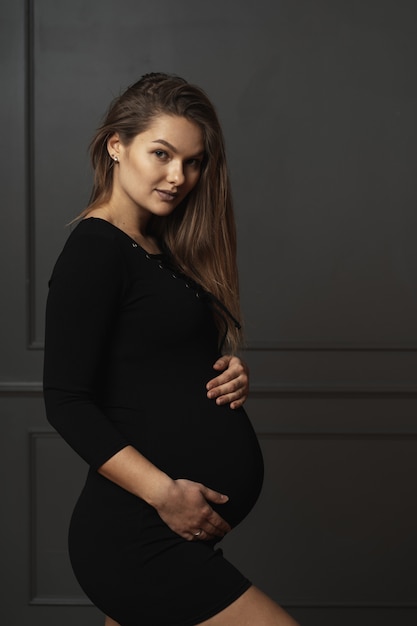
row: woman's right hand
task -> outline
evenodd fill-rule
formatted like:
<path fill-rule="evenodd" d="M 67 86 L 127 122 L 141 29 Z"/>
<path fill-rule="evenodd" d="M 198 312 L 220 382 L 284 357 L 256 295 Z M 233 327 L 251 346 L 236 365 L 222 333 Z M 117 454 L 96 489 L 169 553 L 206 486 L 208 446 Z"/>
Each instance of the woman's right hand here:
<path fill-rule="evenodd" d="M 98 470 L 100 474 L 143 500 L 156 509 L 161 518 L 175 533 L 188 540 L 208 540 L 216 538 L 221 538 L 232 529 L 227 522 L 211 507 L 210 502 L 216 504 L 223 504 L 228 501 L 228 497 L 217 492 L 200 483 L 185 479 L 174 480 L 164 472 L 159 469 L 131 445 L 127 445 L 107 460 Z"/>
<path fill-rule="evenodd" d="M 229 498 L 201 484 L 185 479 L 178 479 L 172 481 L 162 502 L 155 507 L 162 520 L 176 533 L 187 540 L 208 540 L 222 537 L 231 530 L 230 525 L 210 506 L 210 502 L 217 504 L 225 504 Z"/>

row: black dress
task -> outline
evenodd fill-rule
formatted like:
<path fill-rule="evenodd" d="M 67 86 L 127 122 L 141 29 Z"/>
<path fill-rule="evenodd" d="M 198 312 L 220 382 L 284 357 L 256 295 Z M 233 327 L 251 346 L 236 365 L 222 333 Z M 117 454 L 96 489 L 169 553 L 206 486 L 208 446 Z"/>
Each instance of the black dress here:
<path fill-rule="evenodd" d="M 95 605 L 124 626 L 190 626 L 201 622 L 225 608 L 251 586 L 248 580 L 224 558 L 213 542 L 187 541 L 169 529 L 151 506 L 98 474 L 96 469 L 124 447 L 130 444 L 172 478 L 188 478 L 229 496 L 229 501 L 216 509 L 233 527 L 245 517 L 257 500 L 263 480 L 263 461 L 256 437 L 244 409 L 232 410 L 206 398 L 206 384 L 215 374 L 212 367 L 218 356 L 218 335 L 207 295 L 170 268 L 163 255 L 149 255 L 125 233 L 102 219 L 84 219 L 72 232 L 56 264 L 51 278 L 47 309 L 44 380 L 45 402 L 49 421 L 90 466 L 86 483 L 74 510 L 69 533 L 70 557 L 78 582 Z"/>

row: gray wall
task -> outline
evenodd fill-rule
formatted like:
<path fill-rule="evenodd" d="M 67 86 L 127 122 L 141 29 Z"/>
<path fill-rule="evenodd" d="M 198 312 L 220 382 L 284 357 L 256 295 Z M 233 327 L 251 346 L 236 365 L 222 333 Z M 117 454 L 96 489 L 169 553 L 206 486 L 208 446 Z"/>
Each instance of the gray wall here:
<path fill-rule="evenodd" d="M 85 473 L 85 466 L 46 424 L 41 394 L 43 319 L 48 276 L 69 231 L 65 226 L 86 204 L 91 180 L 85 147 L 109 100 L 145 72 L 162 70 L 177 73 L 205 88 L 217 105 L 226 135 L 238 224 L 242 291 L 253 392 L 248 407 L 265 454 L 267 477 L 259 506 L 225 543 L 226 554 L 306 626 L 416 624 L 417 618 L 415 563 L 417 555 L 415 481 L 417 466 L 417 352 L 416 143 L 416 101 L 417 5 L 412 1 L 269 0 L 198 3 L 187 0 L 161 1 L 2 0 L 0 7 L 1 86 L 3 226 L 0 230 L 2 305 L 0 372 L 0 423 L 2 494 L 1 616 L 9 626 L 95 626 L 103 619 L 86 601 L 73 578 L 66 553 L 66 531 L 69 515 Z"/>

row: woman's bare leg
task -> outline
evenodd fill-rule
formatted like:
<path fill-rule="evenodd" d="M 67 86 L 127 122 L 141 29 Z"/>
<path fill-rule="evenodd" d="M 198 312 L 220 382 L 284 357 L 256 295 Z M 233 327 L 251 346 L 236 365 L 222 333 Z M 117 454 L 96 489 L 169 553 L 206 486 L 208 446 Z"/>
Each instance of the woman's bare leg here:
<path fill-rule="evenodd" d="M 271 599 L 257 588 L 252 586 L 246 592 L 230 605 L 216 615 L 200 624 L 200 626 L 299 626 L 299 624 Z"/>
<path fill-rule="evenodd" d="M 103 626 L 120 626 L 120 624 L 111 618 L 107 616 L 105 618 L 105 625 Z"/>

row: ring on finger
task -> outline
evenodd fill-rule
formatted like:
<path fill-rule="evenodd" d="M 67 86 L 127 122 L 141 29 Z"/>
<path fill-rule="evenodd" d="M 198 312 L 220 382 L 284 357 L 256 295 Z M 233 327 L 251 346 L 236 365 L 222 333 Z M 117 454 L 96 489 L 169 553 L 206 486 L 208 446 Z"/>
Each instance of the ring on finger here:
<path fill-rule="evenodd" d="M 197 531 L 199 532 L 193 533 L 194 537 L 198 538 L 202 533 L 203 532 L 201 528 Z"/>

